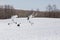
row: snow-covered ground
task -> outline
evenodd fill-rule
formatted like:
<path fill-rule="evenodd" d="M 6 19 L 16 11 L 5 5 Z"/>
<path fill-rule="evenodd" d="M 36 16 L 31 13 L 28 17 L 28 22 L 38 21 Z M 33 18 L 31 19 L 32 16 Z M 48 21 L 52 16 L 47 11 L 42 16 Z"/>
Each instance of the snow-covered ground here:
<path fill-rule="evenodd" d="M 12 19 L 10 19 L 0 20 L 0 40 L 60 40 L 60 19 L 50 18 L 32 18 L 30 19 L 31 23 L 28 22 L 30 21 L 25 18 L 15 18 L 14 21 L 17 22 L 17 24 L 14 24 L 16 23 L 13 23 Z M 19 24 L 21 25 L 19 26 L 16 25 Z M 9 25 L 7 24 L 10 23 Z"/>

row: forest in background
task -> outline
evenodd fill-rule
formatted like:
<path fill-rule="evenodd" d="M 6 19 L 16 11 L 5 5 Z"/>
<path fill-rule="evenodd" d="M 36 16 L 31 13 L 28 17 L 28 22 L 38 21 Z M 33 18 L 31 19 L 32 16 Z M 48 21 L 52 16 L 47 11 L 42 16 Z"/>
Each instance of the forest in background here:
<path fill-rule="evenodd" d="M 35 10 L 37 11 L 31 10 L 19 10 L 14 8 L 13 6 L 9 5 L 2 5 L 4 6 L 0 5 L 0 19 L 7 19 L 12 17 L 10 16 L 17 15 L 19 16 L 17 17 L 28 17 L 29 15 L 33 15 L 34 17 L 38 17 L 51 18 L 60 18 L 60 9 L 59 11 L 56 7 L 56 5 L 50 6 L 52 5 L 48 5 L 47 7 L 47 11 L 39 11 L 39 9 Z"/>

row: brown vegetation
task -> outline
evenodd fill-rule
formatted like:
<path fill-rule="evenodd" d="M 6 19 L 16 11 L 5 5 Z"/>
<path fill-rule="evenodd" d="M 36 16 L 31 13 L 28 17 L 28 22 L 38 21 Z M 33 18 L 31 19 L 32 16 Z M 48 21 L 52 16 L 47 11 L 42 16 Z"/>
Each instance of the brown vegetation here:
<path fill-rule="evenodd" d="M 60 12 L 58 11 L 44 11 L 46 12 L 42 11 L 40 11 L 36 10 L 38 11 L 30 10 L 18 10 L 13 8 L 15 7 L 8 5 L 4 5 L 6 6 L 0 6 L 0 19 L 6 19 L 11 18 L 12 15 L 18 15 L 18 17 L 27 17 L 32 14 L 33 14 L 34 17 L 42 17 L 55 18 L 60 18 Z"/>

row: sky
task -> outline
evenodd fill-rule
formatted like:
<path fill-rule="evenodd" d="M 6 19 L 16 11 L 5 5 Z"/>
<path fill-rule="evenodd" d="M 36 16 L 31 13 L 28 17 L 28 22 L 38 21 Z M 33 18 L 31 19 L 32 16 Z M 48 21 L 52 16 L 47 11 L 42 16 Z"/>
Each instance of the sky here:
<path fill-rule="evenodd" d="M 60 0 L 0 0 L 0 5 L 10 5 L 14 6 L 14 8 L 18 9 L 29 10 L 34 9 L 32 10 L 37 10 L 38 9 L 42 11 L 46 10 L 47 5 L 52 4 L 50 5 L 56 4 L 57 8 L 60 9 Z"/>

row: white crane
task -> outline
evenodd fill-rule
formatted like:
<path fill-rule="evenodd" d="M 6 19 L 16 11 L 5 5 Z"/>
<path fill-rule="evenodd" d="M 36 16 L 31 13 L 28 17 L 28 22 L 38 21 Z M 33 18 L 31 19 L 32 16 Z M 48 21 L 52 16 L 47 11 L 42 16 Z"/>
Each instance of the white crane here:
<path fill-rule="evenodd" d="M 27 17 L 27 19 L 29 22 L 29 24 L 30 22 L 32 26 L 33 22 L 31 22 L 31 19 L 35 17 L 36 15 L 37 17 L 37 12 L 35 13 L 34 11 L 32 14 Z"/>
<path fill-rule="evenodd" d="M 19 17 L 17 16 L 19 15 L 14 15 L 11 17 L 11 21 L 16 24 L 18 25 L 16 26 L 20 26 L 21 23 L 17 24 L 18 23 L 14 20 Z M 8 25 L 12 24 L 13 23 L 8 23 Z"/>

